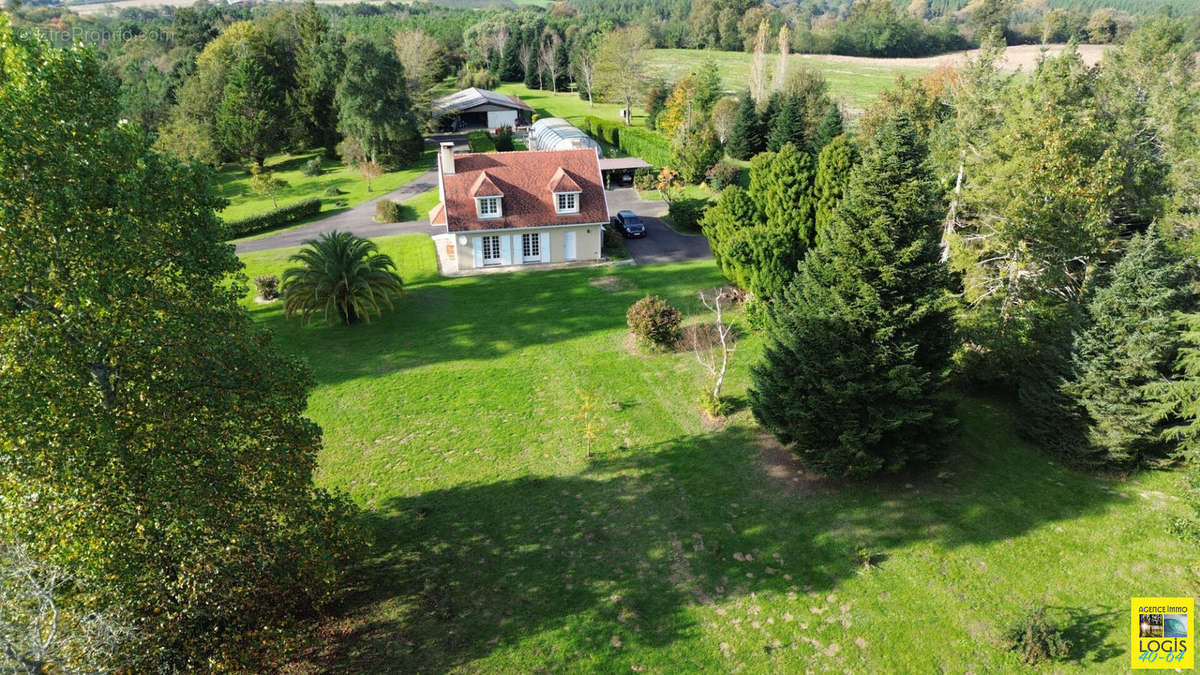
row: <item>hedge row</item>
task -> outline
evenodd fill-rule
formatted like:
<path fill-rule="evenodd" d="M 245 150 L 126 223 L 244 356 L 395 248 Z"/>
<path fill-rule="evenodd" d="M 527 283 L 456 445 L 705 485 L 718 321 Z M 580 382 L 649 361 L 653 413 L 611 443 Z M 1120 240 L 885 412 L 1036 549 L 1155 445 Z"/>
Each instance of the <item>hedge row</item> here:
<path fill-rule="evenodd" d="M 622 123 L 609 120 L 605 120 L 595 116 L 587 116 L 584 121 L 584 131 L 596 139 L 601 140 L 615 147 L 620 147 L 619 139 L 621 131 Z"/>
<path fill-rule="evenodd" d="M 619 148 L 629 155 L 642 158 L 651 165 L 662 167 L 674 164 L 673 150 L 670 141 L 658 133 L 644 129 L 632 127 L 622 130 Z"/>
<path fill-rule="evenodd" d="M 284 226 L 319 213 L 322 205 L 321 198 L 311 198 L 257 215 L 225 222 L 228 238 L 238 238 Z"/>
<path fill-rule="evenodd" d="M 628 155 L 642 158 L 650 164 L 656 166 L 667 166 L 674 163 L 671 144 L 666 138 L 655 132 L 645 129 L 626 126 L 621 122 L 602 119 L 594 116 L 587 116 L 584 121 L 584 131 L 595 138 L 617 147 Z"/>
<path fill-rule="evenodd" d="M 467 136 L 469 148 L 471 152 L 492 152 L 496 151 L 496 146 L 490 134 L 485 131 L 470 131 Z"/>

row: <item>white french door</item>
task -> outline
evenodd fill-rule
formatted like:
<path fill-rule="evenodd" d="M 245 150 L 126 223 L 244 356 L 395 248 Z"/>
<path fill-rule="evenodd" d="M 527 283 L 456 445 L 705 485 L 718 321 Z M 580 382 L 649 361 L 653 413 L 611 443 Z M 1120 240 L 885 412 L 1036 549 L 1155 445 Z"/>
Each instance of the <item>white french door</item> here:
<path fill-rule="evenodd" d="M 538 233 L 522 233 L 522 263 L 534 263 L 541 262 L 540 239 Z"/>
<path fill-rule="evenodd" d="M 501 263 L 501 258 L 500 241 L 499 236 L 492 235 L 482 237 L 482 260 L 484 265 L 497 265 Z"/>

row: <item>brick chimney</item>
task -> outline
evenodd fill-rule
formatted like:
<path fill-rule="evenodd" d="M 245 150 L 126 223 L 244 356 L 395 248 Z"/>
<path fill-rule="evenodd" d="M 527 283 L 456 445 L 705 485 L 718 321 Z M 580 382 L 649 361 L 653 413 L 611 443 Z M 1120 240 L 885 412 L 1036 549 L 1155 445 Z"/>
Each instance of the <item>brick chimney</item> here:
<path fill-rule="evenodd" d="M 440 144 L 440 162 L 443 175 L 455 175 L 454 143 L 447 141 Z"/>

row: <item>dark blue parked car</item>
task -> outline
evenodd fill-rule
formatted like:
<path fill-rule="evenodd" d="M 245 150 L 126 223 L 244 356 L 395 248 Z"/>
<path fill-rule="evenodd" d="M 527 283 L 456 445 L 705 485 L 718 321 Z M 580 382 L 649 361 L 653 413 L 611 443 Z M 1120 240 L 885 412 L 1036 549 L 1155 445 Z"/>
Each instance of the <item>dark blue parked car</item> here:
<path fill-rule="evenodd" d="M 626 238 L 640 238 L 645 237 L 647 233 L 645 225 L 638 215 L 628 210 L 621 210 L 616 216 L 611 219 L 611 225 Z"/>

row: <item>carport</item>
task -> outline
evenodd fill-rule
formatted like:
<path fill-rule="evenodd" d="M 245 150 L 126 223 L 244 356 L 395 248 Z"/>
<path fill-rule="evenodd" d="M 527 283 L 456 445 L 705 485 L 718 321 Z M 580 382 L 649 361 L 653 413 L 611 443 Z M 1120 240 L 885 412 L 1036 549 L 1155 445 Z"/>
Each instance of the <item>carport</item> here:
<path fill-rule="evenodd" d="M 649 168 L 651 165 L 641 158 L 635 157 L 621 157 L 617 158 L 599 158 L 599 168 L 604 179 L 606 188 L 612 188 L 632 185 L 634 172 L 641 168 Z"/>

